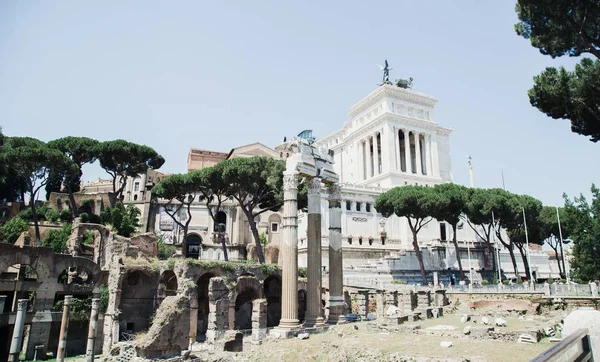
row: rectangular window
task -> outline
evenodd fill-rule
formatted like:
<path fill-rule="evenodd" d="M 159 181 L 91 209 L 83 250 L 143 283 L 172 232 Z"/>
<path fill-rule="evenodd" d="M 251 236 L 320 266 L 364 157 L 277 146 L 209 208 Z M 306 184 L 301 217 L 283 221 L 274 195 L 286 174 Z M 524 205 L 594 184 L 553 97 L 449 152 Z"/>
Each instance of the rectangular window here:
<path fill-rule="evenodd" d="M 361 211 L 361 204 L 362 203 L 358 202 L 356 204 L 356 211 Z"/>
<path fill-rule="evenodd" d="M 347 211 L 351 211 L 351 203 L 350 201 L 346 201 L 346 209 Z"/>
<path fill-rule="evenodd" d="M 140 186 L 139 182 L 135 182 L 134 185 L 134 191 L 139 191 L 139 186 Z"/>
<path fill-rule="evenodd" d="M 446 224 L 443 222 L 441 222 L 440 225 L 440 240 L 445 241 L 447 240 L 446 229 Z"/>
<path fill-rule="evenodd" d="M 370 203 L 366 203 L 365 206 L 365 211 L 367 212 L 371 212 L 371 205 Z"/>
<path fill-rule="evenodd" d="M 271 232 L 273 233 L 277 233 L 278 231 L 278 225 L 280 224 L 276 223 L 271 223 Z"/>

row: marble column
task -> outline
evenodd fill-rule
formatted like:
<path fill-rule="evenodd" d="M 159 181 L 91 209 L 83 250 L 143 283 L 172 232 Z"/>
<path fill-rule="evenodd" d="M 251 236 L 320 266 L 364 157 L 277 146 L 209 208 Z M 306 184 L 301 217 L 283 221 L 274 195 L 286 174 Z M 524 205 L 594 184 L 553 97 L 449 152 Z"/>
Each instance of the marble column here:
<path fill-rule="evenodd" d="M 283 259 L 282 282 L 282 294 L 281 317 L 278 328 L 282 330 L 291 330 L 298 329 L 300 326 L 298 319 L 298 293 L 297 289 L 298 281 L 298 237 L 297 222 L 298 217 L 297 202 L 298 180 L 298 173 L 294 171 L 285 171 L 284 178 L 283 235 L 283 241 L 281 247 L 281 258 Z"/>
<path fill-rule="evenodd" d="M 401 158 L 400 150 L 400 146 L 399 133 L 397 128 L 393 126 L 394 147 L 394 156 L 395 154 L 394 160 L 396 169 L 394 170 L 401 171 L 401 161 L 400 156 Z"/>
<path fill-rule="evenodd" d="M 14 326 L 12 339 L 10 347 L 9 354 L 8 362 L 19 362 L 19 356 L 21 349 L 22 345 L 24 325 L 26 314 L 27 309 L 28 299 L 19 299 L 17 303 L 17 312 Z"/>
<path fill-rule="evenodd" d="M 357 175 L 357 179 L 359 180 L 363 180 L 364 178 L 363 165 L 363 146 L 362 141 L 359 140 L 357 143 L 357 168 L 358 170 Z"/>
<path fill-rule="evenodd" d="M 421 152 L 420 141 L 420 133 L 415 132 L 414 136 L 415 140 L 415 144 L 416 164 L 416 171 L 417 175 L 421 175 L 423 174 L 422 169 Z"/>
<path fill-rule="evenodd" d="M 308 204 L 307 227 L 307 305 L 305 327 L 313 327 L 323 325 L 321 294 L 322 289 L 321 252 L 321 228 L 322 224 L 321 209 L 321 199 L 320 195 L 321 185 L 321 178 L 316 177 L 308 179 Z"/>
<path fill-rule="evenodd" d="M 342 239 L 341 228 L 341 216 L 342 212 L 341 205 L 341 187 L 337 184 L 332 184 L 328 186 L 329 216 L 329 308 L 328 324 L 336 324 L 345 322 L 344 313 L 343 274 Z"/>
<path fill-rule="evenodd" d="M 374 176 L 378 174 L 378 167 L 377 144 L 377 140 L 376 133 L 374 133 L 371 138 L 372 142 L 372 176 Z"/>
<path fill-rule="evenodd" d="M 406 173 L 412 173 L 412 165 L 411 167 L 412 162 L 410 144 L 410 132 L 404 128 L 403 133 L 404 131 L 404 136 L 405 146 L 404 144 L 405 150 L 405 157 Z"/>
<path fill-rule="evenodd" d="M 380 136 L 381 142 L 381 153 L 382 173 L 387 172 L 394 168 L 395 163 L 395 159 L 393 151 L 394 147 L 393 140 L 393 128 L 388 124 L 386 124 L 383 129 Z"/>
<path fill-rule="evenodd" d="M 362 156 L 361 154 L 362 162 L 362 179 L 365 180 L 370 177 L 369 176 L 369 168 L 368 166 L 370 162 L 369 160 L 368 153 L 368 139 L 366 139 L 362 141 Z"/>
<path fill-rule="evenodd" d="M 86 349 L 86 362 L 94 362 L 95 346 L 96 335 L 97 325 L 98 313 L 100 302 L 100 298 L 93 298 L 92 301 L 91 312 L 88 331 L 88 337 Z"/>
<path fill-rule="evenodd" d="M 57 362 L 63 362 L 66 349 L 69 319 L 70 307 L 71 301 L 73 297 L 70 295 L 64 296 L 62 319 L 57 352 L 56 359 Z"/>
<path fill-rule="evenodd" d="M 427 175 L 431 176 L 433 175 L 432 168 L 432 164 L 431 159 L 432 161 L 431 152 L 431 135 L 427 134 L 425 137 L 426 153 L 425 158 L 426 156 L 426 165 Z"/>

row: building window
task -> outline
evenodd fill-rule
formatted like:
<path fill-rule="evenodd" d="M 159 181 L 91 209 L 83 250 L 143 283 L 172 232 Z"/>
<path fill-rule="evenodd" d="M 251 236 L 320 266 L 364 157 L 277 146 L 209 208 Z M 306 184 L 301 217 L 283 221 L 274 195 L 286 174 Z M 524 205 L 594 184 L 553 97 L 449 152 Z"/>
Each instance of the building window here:
<path fill-rule="evenodd" d="M 347 211 L 351 211 L 351 203 L 350 201 L 346 201 L 346 209 Z"/>
<path fill-rule="evenodd" d="M 356 211 L 361 211 L 361 204 L 362 203 L 358 202 L 356 204 Z"/>
<path fill-rule="evenodd" d="M 278 229 L 279 223 L 271 223 L 271 232 L 273 233 L 277 233 L 278 231 Z"/>
<path fill-rule="evenodd" d="M 361 244 L 362 246 L 362 237 L 359 237 L 358 241 L 360 246 Z"/>
<path fill-rule="evenodd" d="M 134 196 L 134 201 L 137 201 L 138 197 L 138 196 L 136 193 Z"/>
<path fill-rule="evenodd" d="M 443 222 L 441 222 L 440 225 L 440 240 L 445 241 L 447 240 L 446 229 L 446 224 Z"/>
<path fill-rule="evenodd" d="M 352 243 L 352 238 L 350 237 L 348 237 L 348 244 L 351 245 Z"/>
<path fill-rule="evenodd" d="M 140 186 L 139 182 L 135 182 L 134 185 L 134 191 L 139 191 L 139 186 Z"/>
<path fill-rule="evenodd" d="M 370 237 L 368 241 L 370 246 L 371 245 L 373 244 L 373 239 L 371 238 Z"/>
<path fill-rule="evenodd" d="M 386 236 L 381 236 L 380 241 L 381 239 L 381 244 L 384 245 L 385 245 L 386 240 Z"/>
<path fill-rule="evenodd" d="M 371 205 L 370 203 L 366 203 L 365 206 L 365 211 L 367 212 L 371 212 Z"/>

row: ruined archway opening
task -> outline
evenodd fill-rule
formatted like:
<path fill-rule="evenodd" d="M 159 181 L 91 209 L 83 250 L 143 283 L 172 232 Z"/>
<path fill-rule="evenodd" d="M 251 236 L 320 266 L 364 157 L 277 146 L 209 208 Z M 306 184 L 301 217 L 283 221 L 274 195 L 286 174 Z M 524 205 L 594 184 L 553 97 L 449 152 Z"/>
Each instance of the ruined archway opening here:
<path fill-rule="evenodd" d="M 154 302 L 156 291 L 155 285 L 156 279 L 142 271 L 136 270 L 127 273 L 122 280 L 120 288 L 122 292 L 120 301 L 121 319 L 121 323 L 120 327 L 121 333 L 120 337 L 125 338 L 134 333 L 145 330 L 149 327 L 151 318 L 154 311 Z"/>
<path fill-rule="evenodd" d="M 64 270 L 59 274 L 57 282 L 64 284 L 77 284 L 81 285 L 86 284 L 90 284 L 92 281 L 91 273 L 83 269 L 76 266 L 72 266 L 74 267 L 69 267 Z"/>
<path fill-rule="evenodd" d="M 210 279 L 216 275 L 210 273 L 206 273 L 201 275 L 197 282 L 198 307 L 197 328 L 197 339 L 200 341 L 204 341 L 208 325 L 209 305 L 209 287 Z"/>
<path fill-rule="evenodd" d="M 35 269 L 29 265 L 25 264 L 14 264 L 5 270 L 0 273 L 0 280 L 25 281 L 32 282 L 36 282 L 38 279 L 38 275 Z"/>
<path fill-rule="evenodd" d="M 267 302 L 267 327 L 273 327 L 279 325 L 281 317 L 281 306 L 282 284 L 281 277 L 274 275 L 268 277 L 264 282 L 264 295 Z"/>
<path fill-rule="evenodd" d="M 159 281 L 159 293 L 164 295 L 165 297 L 170 296 L 175 296 L 177 293 L 178 285 L 177 278 L 175 274 L 172 270 L 167 270 L 163 272 Z"/>
<path fill-rule="evenodd" d="M 252 329 L 252 317 L 253 301 L 258 298 L 258 292 L 252 288 L 248 288 L 241 292 L 237 297 L 235 303 L 235 309 L 234 330 L 247 330 Z"/>

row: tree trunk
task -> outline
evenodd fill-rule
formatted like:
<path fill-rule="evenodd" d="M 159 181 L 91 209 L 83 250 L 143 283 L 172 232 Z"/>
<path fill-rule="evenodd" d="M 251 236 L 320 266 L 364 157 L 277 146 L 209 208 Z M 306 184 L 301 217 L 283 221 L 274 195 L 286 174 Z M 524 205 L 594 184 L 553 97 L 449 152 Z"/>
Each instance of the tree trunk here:
<path fill-rule="evenodd" d="M 262 245 L 260 241 L 260 237 L 256 226 L 256 224 L 253 219 L 250 224 L 251 229 L 253 237 L 254 238 L 257 249 L 257 255 L 259 259 L 259 264 L 264 264 L 265 260 L 263 252 Z"/>
<path fill-rule="evenodd" d="M 34 223 L 35 237 L 35 245 L 38 246 L 40 245 L 41 239 L 38 220 L 35 204 L 35 195 L 33 187 L 31 187 L 30 201 L 30 205 L 32 212 L 32 218 Z"/>
<path fill-rule="evenodd" d="M 490 253 L 492 257 L 491 259 L 492 263 L 492 271 L 494 276 L 498 278 L 498 283 L 500 279 L 501 278 L 497 277 L 500 273 L 500 272 L 497 267 L 496 253 L 493 245 L 488 239 L 487 244 L 488 250 Z"/>
<path fill-rule="evenodd" d="M 524 246 L 517 246 L 517 248 L 518 248 L 522 258 L 524 264 L 526 276 L 529 279 L 527 280 L 533 281 L 533 275 L 529 265 L 528 262 L 526 254 L 523 249 L 524 249 Z"/>
<path fill-rule="evenodd" d="M 510 257 L 511 257 L 511 262 L 512 262 L 515 275 L 515 278 L 518 280 L 520 278 L 517 265 L 516 260 L 514 253 L 514 251 L 512 247 L 509 247 L 508 249 Z"/>
<path fill-rule="evenodd" d="M 220 242 L 222 246 L 224 258 L 225 261 L 228 261 L 228 253 L 225 240 L 225 235 L 224 233 L 219 231 L 218 233 L 218 237 Z"/>
<path fill-rule="evenodd" d="M 459 248 L 457 240 L 457 234 L 456 236 L 457 230 L 457 225 L 453 223 L 452 227 L 453 231 L 453 240 L 452 240 L 454 245 L 458 263 L 459 268 L 461 276 L 461 280 L 464 280 L 465 276 L 465 274 L 462 265 L 462 261 L 461 261 Z"/>
<path fill-rule="evenodd" d="M 78 215 L 79 217 L 79 214 L 76 203 L 73 193 L 72 186 L 72 179 L 71 179 L 67 181 L 67 188 L 70 205 L 71 216 L 74 220 Z"/>
<path fill-rule="evenodd" d="M 559 270 L 559 274 L 562 278 L 563 272 L 563 270 L 561 266 L 561 259 L 559 259 L 559 257 L 558 246 L 554 246 L 549 243 L 548 243 L 551 248 L 553 249 Z"/>
<path fill-rule="evenodd" d="M 422 282 L 423 286 L 428 284 L 422 256 L 421 251 L 418 244 L 417 237 L 417 232 L 413 230 L 412 229 L 413 237 L 413 247 L 417 257 L 419 264 L 421 274 L 422 278 Z"/>
<path fill-rule="evenodd" d="M 560 242 L 561 257 L 560 261 L 558 261 L 559 266 L 562 261 L 562 268 L 564 275 L 563 277 L 566 281 L 567 276 L 566 269 L 564 253 L 563 244 L 560 240 L 559 242 Z"/>
<path fill-rule="evenodd" d="M 187 258 L 187 251 L 188 251 L 186 238 L 187 236 L 188 229 L 187 226 L 185 227 L 183 227 L 183 231 L 182 250 L 182 255 Z"/>

